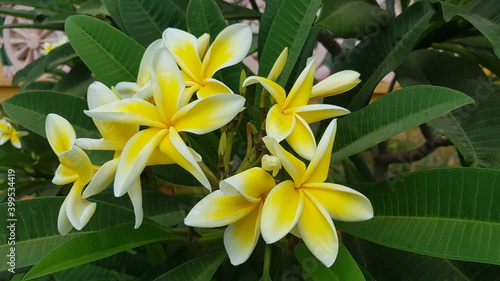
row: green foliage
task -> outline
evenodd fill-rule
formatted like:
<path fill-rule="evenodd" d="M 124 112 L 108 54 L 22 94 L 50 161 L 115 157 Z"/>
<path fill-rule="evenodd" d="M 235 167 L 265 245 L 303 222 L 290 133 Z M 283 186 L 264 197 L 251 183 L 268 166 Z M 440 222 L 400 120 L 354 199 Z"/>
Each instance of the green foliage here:
<path fill-rule="evenodd" d="M 315 280 L 409 280 L 500 280 L 500 114 L 500 36 L 500 7 L 496 0 L 445 1 L 435 0 L 393 0 L 380 7 L 374 0 L 267 0 L 265 9 L 260 11 L 220 0 L 79 0 L 0 0 L 0 4 L 13 4 L 34 7 L 33 11 L 20 11 L 10 7 L 0 7 L 0 13 L 33 20 L 20 28 L 65 29 L 70 42 L 57 47 L 16 73 L 12 83 L 21 86 L 21 92 L 2 103 L 2 108 L 17 130 L 29 130 L 31 134 L 21 138 L 22 149 L 8 147 L 8 142 L 0 147 L 0 221 L 6 222 L 15 198 L 15 245 L 8 243 L 10 231 L 0 231 L 0 253 L 10 253 L 15 246 L 16 275 L 11 275 L 8 255 L 0 255 L 0 280 L 187 280 Z M 342 180 L 342 184 L 357 190 L 367 197 L 373 206 L 375 218 L 361 222 L 334 221 L 340 242 L 338 255 L 332 267 L 326 268 L 298 238 L 291 234 L 269 246 L 260 239 L 247 262 L 234 267 L 223 250 L 224 229 L 188 228 L 183 222 L 187 214 L 208 192 L 191 174 L 176 164 L 147 167 L 141 176 L 144 223 L 134 230 L 135 215 L 129 196 L 114 197 L 113 184 L 88 199 L 98 206 L 87 226 L 63 236 L 57 231 L 57 218 L 70 186 L 57 187 L 50 182 L 59 163 L 45 139 L 45 119 L 49 113 L 59 114 L 71 123 L 80 138 L 102 138 L 91 119 L 85 113 L 87 88 L 93 81 L 100 81 L 110 88 L 121 82 L 136 82 L 141 60 L 147 46 L 161 37 L 164 30 L 170 27 L 189 31 L 198 38 L 206 32 L 214 39 L 227 25 L 245 19 L 258 20 L 261 27 L 254 31 L 253 53 L 259 60 L 258 74 L 266 78 L 282 49 L 289 48 L 288 58 L 277 83 L 289 91 L 320 41 L 330 53 L 323 64 L 334 72 L 347 69 L 359 72 L 361 83 L 346 93 L 325 98 L 323 102 L 348 108 L 352 113 L 339 118 L 331 160 L 335 165 L 331 167 L 329 178 Z M 183 132 L 184 141 L 201 156 L 213 187 L 220 181 L 246 168 L 261 166 L 261 157 L 267 152 L 262 141 L 262 120 L 273 101 L 267 92 L 264 109 L 261 105 L 262 86 L 245 87 L 246 110 L 226 127 L 202 136 Z M 409 161 L 402 161 L 409 172 L 389 177 L 378 172 L 384 141 L 421 124 L 427 124 L 432 133 L 416 153 L 429 154 L 442 143 L 451 142 L 459 154 L 462 167 L 430 169 L 419 163 L 420 171 L 411 171 Z M 239 95 L 241 71 L 252 75 L 244 65 L 236 64 L 213 75 Z M 383 96 L 374 101 L 374 91 L 384 77 L 395 71 L 394 82 Z M 94 165 L 101 165 L 113 158 L 112 151 L 87 151 Z M 412 149 L 401 145 L 398 151 L 390 151 L 391 156 L 400 156 Z M 326 121 L 313 128 L 319 140 Z M 9 168 L 16 171 L 15 184 L 9 184 Z M 64 64 L 72 68 L 68 73 L 60 69 Z M 359 41 L 355 47 L 348 44 L 355 39 Z M 280 181 L 289 177 L 281 171 Z"/>

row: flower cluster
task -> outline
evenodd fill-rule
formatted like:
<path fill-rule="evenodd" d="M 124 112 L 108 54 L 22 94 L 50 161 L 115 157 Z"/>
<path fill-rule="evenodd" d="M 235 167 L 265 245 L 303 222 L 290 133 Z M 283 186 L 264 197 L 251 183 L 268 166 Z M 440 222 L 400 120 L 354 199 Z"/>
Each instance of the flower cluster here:
<path fill-rule="evenodd" d="M 198 38 L 182 30 L 169 28 L 164 31 L 163 38 L 152 43 L 146 50 L 140 65 L 137 81 L 122 82 L 110 88 L 99 82 L 93 83 L 88 89 L 87 99 L 89 108 L 84 113 L 92 118 L 102 139 L 77 138 L 70 122 L 55 114 L 48 114 L 46 124 L 46 134 L 50 144 L 61 162 L 52 181 L 57 184 L 74 184 L 61 209 L 58 221 L 59 232 L 66 234 L 73 228 L 82 229 L 95 212 L 96 204 L 86 200 L 113 183 L 114 194 L 118 197 L 127 193 L 132 201 L 136 218 L 135 228 L 140 227 L 143 218 L 140 176 L 146 166 L 175 163 L 190 173 L 207 189 L 218 188 L 195 205 L 185 219 L 185 225 L 197 227 L 225 227 L 224 243 L 231 261 L 235 265 L 245 262 L 252 252 L 260 236 L 268 243 L 274 243 L 289 233 L 302 238 L 313 254 L 328 267 L 333 263 L 337 254 L 338 242 L 333 220 L 358 221 L 370 219 L 373 215 L 371 204 L 362 194 L 342 185 L 326 183 L 336 128 L 336 119 L 332 120 L 317 145 L 309 124 L 349 113 L 345 108 L 323 104 L 311 104 L 310 100 L 341 93 L 353 88 L 359 81 L 359 74 L 353 71 L 339 72 L 314 85 L 315 60 L 311 58 L 288 94 L 276 81 L 287 61 L 287 48 L 278 58 L 268 77 L 250 76 L 240 83 L 243 88 L 259 82 L 275 102 L 268 112 L 264 127 L 266 136 L 260 139 L 265 150 L 256 158 L 261 160 L 262 169 L 257 163 L 223 179 L 218 186 L 212 186 L 203 167 L 203 158 L 186 143 L 186 134 L 203 135 L 225 126 L 244 110 L 245 99 L 216 78 L 219 70 L 240 63 L 249 52 L 252 35 L 250 28 L 242 23 L 227 26 L 210 44 L 210 36 L 206 34 Z M 84 150 L 114 150 L 113 158 L 100 166 L 93 166 Z M 288 151 L 279 143 L 287 141 L 292 150 Z"/>

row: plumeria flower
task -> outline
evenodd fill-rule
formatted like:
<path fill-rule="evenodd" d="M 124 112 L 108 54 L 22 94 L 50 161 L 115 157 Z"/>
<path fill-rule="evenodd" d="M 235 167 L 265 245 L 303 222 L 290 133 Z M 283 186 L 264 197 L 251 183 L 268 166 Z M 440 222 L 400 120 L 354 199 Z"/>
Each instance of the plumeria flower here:
<path fill-rule="evenodd" d="M 100 192 L 112 183 L 116 174 L 121 154 L 128 140 L 139 132 L 139 125 L 134 125 L 117 123 L 93 119 L 94 122 L 102 137 L 101 139 L 96 139 L 82 138 L 76 139 L 76 145 L 85 150 L 110 150 L 114 151 L 113 159 L 106 162 L 99 168 L 83 193 L 83 198 L 87 198 Z M 96 81 L 88 87 L 87 98 L 89 109 L 93 109 L 107 104 L 123 100 L 123 98 L 118 92 L 114 92 L 102 83 Z M 142 199 L 142 195 L 140 178 L 138 177 L 127 192 L 132 202 L 136 219 L 135 224 L 135 229 L 141 225 L 143 218 Z M 172 163 L 169 158 L 163 156 L 158 148 L 154 153 L 155 157 L 151 157 L 148 165 L 168 164 Z M 116 191 L 117 197 L 120 191 Z"/>
<path fill-rule="evenodd" d="M 261 214 L 263 205 L 265 198 L 269 192 L 276 184 L 272 176 L 262 169 L 257 167 L 246 170 L 243 172 L 228 178 L 220 182 L 220 189 L 213 192 L 208 195 L 195 205 L 185 219 L 185 224 L 190 226 L 211 228 L 229 225 L 226 229 L 224 235 L 224 244 L 232 265 L 238 265 L 246 261 L 253 251 L 260 236 Z"/>
<path fill-rule="evenodd" d="M 91 179 L 93 175 L 93 166 L 87 154 L 79 147 L 74 145 L 76 137 L 75 131 L 69 122 L 62 117 L 56 114 L 48 114 L 46 121 L 46 133 L 50 146 L 58 157 L 60 162 L 52 182 L 58 185 L 64 185 L 74 182 L 70 192 L 65 199 L 61 207 L 58 218 L 58 229 L 61 234 L 65 235 L 74 227 L 80 231 L 86 225 L 92 216 L 97 205 L 82 198 L 82 191 L 85 186 Z"/>
<path fill-rule="evenodd" d="M 330 118 L 348 114 L 348 110 L 338 106 L 326 104 L 308 104 L 311 99 L 315 99 L 337 94 L 344 92 L 352 88 L 359 83 L 359 73 L 348 70 L 335 73 L 324 80 L 313 86 L 315 66 L 315 59 L 311 58 L 293 86 L 288 95 L 282 87 L 272 80 L 256 76 L 250 76 L 244 81 L 243 86 L 247 86 L 256 83 L 260 83 L 272 96 L 277 103 L 270 108 L 267 116 L 265 125 L 267 134 L 273 137 L 279 142 L 285 139 L 295 151 L 302 157 L 310 161 L 315 153 L 316 143 L 313 132 L 308 124 Z M 277 77 L 275 73 L 272 77 Z"/>
<path fill-rule="evenodd" d="M 272 171 L 272 176 L 274 177 L 277 175 L 281 168 L 282 167 L 281 162 L 277 156 L 272 155 L 264 154 L 261 160 L 262 166 L 263 169 L 267 171 Z"/>
<path fill-rule="evenodd" d="M 286 234 L 291 232 L 302 238 L 309 249 L 325 266 L 331 266 L 335 261 L 338 250 L 338 239 L 332 219 L 351 222 L 367 220 L 373 217 L 373 210 L 370 201 L 362 194 L 348 187 L 336 184 L 323 182 L 327 179 L 330 163 L 330 158 L 336 131 L 336 120 L 333 120 L 329 125 L 319 143 L 310 163 L 307 167 L 302 161 L 287 151 L 272 136 L 267 136 L 262 139 L 270 152 L 279 158 L 284 168 L 288 172 L 292 179 L 281 182 L 268 194 L 262 210 L 261 229 L 264 240 L 268 243 L 273 243 L 283 238 Z"/>
<path fill-rule="evenodd" d="M 213 43 L 209 46 L 210 38 L 208 34 L 203 35 L 198 39 L 190 33 L 174 28 L 167 28 L 163 34 L 163 39 L 166 46 L 181 69 L 189 93 L 197 92 L 198 97 L 205 97 L 219 93 L 233 93 L 230 89 L 220 81 L 211 77 L 220 69 L 234 65 L 242 61 L 247 55 L 251 46 L 252 34 L 250 27 L 245 24 L 234 24 L 225 28 L 215 39 Z"/>
<path fill-rule="evenodd" d="M 210 189 L 210 183 L 197 162 L 202 158 L 194 154 L 187 146 L 179 133 L 186 132 L 197 134 L 204 134 L 217 129 L 231 121 L 244 107 L 245 99 L 241 96 L 229 93 L 222 93 L 203 98 L 190 103 L 184 94 L 185 85 L 178 67 L 169 52 L 165 49 L 159 49 L 153 58 L 154 64 L 151 73 L 151 85 L 155 104 L 139 98 L 131 98 L 113 102 L 85 111 L 87 115 L 95 119 L 125 124 L 149 126 L 149 128 L 139 131 L 128 141 L 122 151 L 118 165 L 114 183 L 115 195 L 120 196 L 127 192 L 138 179 L 150 159 L 157 148 L 174 163 L 179 165 L 189 172 L 204 186 Z"/>
<path fill-rule="evenodd" d="M 0 145 L 2 145 L 6 143 L 6 142 L 10 140 L 10 142 L 15 148 L 20 149 L 22 146 L 20 139 L 22 137 L 28 135 L 28 132 L 24 131 L 18 131 L 13 127 L 11 123 L 4 119 L 0 119 Z"/>

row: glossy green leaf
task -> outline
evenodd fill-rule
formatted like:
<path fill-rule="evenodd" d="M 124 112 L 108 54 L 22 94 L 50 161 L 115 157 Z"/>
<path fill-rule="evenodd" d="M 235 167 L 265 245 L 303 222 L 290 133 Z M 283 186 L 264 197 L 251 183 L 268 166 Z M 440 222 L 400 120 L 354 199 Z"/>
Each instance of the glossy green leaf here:
<path fill-rule="evenodd" d="M 83 110 L 88 109 L 86 101 L 76 97 L 53 91 L 35 91 L 18 94 L 3 102 L 3 107 L 8 116 L 24 127 L 42 136 L 45 136 L 45 118 L 50 113 L 56 113 L 67 119 L 73 126 L 78 137 L 100 138 L 101 137 L 91 119 L 83 113 Z"/>
<path fill-rule="evenodd" d="M 429 280 L 438 281 L 467 281 L 500 280 L 500 266 L 488 264 L 460 261 L 422 255 L 414 253 L 386 247 L 349 235 L 343 233 L 343 241 L 351 252 L 360 265 L 367 269 L 379 281 L 405 280 L 420 281 L 425 281 Z"/>
<path fill-rule="evenodd" d="M 150 243 L 157 242 L 178 242 L 183 240 L 162 228 L 144 221 L 140 228 L 133 230 L 134 223 L 130 222 L 113 227 L 90 233 L 76 237 L 62 244 L 43 257 L 24 277 L 27 280 L 42 276 L 107 257 L 117 253 Z"/>
<path fill-rule="evenodd" d="M 457 91 L 442 87 L 428 86 L 414 86 L 389 93 L 376 100 L 364 108 L 348 115 L 342 118 L 338 121 L 338 128 L 333 149 L 332 162 L 335 163 L 351 155 L 355 154 L 375 145 L 380 142 L 416 126 L 429 121 L 463 105 L 473 103 L 472 99 L 466 95 Z"/>
<path fill-rule="evenodd" d="M 500 201 L 500 171 L 496 170 L 468 168 L 448 168 L 422 171 L 400 175 L 372 184 L 360 191 L 371 200 L 375 214 L 374 218 L 366 222 L 352 223 L 336 222 L 338 229 L 367 240 L 390 247 L 432 256 L 461 260 L 500 264 L 500 240 L 495 238 L 500 236 L 500 204 L 496 203 Z"/>
<path fill-rule="evenodd" d="M 11 4 L 20 5 L 38 8 L 59 12 L 70 11 L 74 11 L 75 9 L 73 5 L 73 1 L 65 0 L 10 0 L 0 0 L 0 4 Z"/>
<path fill-rule="evenodd" d="M 326 103 L 334 104 L 346 107 L 352 111 L 359 110 L 369 103 L 372 93 L 376 86 L 384 76 L 395 69 L 398 65 L 404 61 L 406 57 L 414 47 L 427 26 L 430 18 L 434 15 L 435 11 L 430 3 L 425 1 L 419 1 L 412 5 L 397 17 L 384 29 L 378 24 L 372 35 L 365 38 L 352 50 L 346 56 L 346 58 L 337 70 L 351 69 L 360 73 L 360 78 L 362 82 L 353 90 L 348 93 L 328 98 Z"/>
<path fill-rule="evenodd" d="M 214 1 L 215 0 L 190 0 L 188 6 L 186 15 L 187 17 L 187 25 L 189 32 L 198 37 L 206 33 L 210 34 L 212 42 L 215 38 L 215 37 L 220 31 L 226 27 L 226 22 L 225 24 L 224 18 L 220 9 Z"/>
<path fill-rule="evenodd" d="M 145 48 L 129 37 L 105 22 L 91 17 L 79 15 L 75 15 L 68 18 L 65 26 L 67 35 L 75 51 L 95 75 L 97 79 L 108 86 L 115 86 L 118 82 L 127 81 L 132 82 L 136 81 L 140 62 L 142 58 Z"/>
<path fill-rule="evenodd" d="M 126 29 L 124 23 L 123 24 L 123 19 L 119 6 L 119 0 L 101 0 L 102 3 L 112 18 L 113 20 L 119 28 L 121 30 L 126 33 Z"/>
<path fill-rule="evenodd" d="M 268 35 L 271 26 L 277 13 L 280 6 L 283 0 L 267 0 L 266 3 L 266 7 L 261 17 L 260 22 L 258 36 L 258 51 L 259 55 L 263 51 Z"/>
<path fill-rule="evenodd" d="M 214 253 L 212 254 L 207 254 L 201 257 L 193 259 L 184 263 L 168 272 L 153 280 L 156 281 L 208 281 L 212 280 L 212 277 L 222 262 L 226 257 L 226 253 Z"/>
<path fill-rule="evenodd" d="M 446 21 L 450 21 L 454 16 L 459 16 L 467 20 L 489 40 L 493 46 L 496 55 L 500 58 L 500 34 L 498 31 L 500 28 L 500 7 L 497 0 L 483 0 L 471 1 L 461 7 L 458 6 L 451 3 L 439 1 L 438 3 L 441 5 L 443 13 L 443 17 Z"/>
<path fill-rule="evenodd" d="M 342 281 L 346 280 L 359 281 L 364 281 L 365 279 L 360 269 L 348 251 L 343 244 L 339 244 L 339 252 L 334 264 L 329 268 L 324 265 L 312 255 L 304 243 L 300 243 L 295 248 L 295 254 L 301 265 L 304 272 L 308 274 L 314 281 Z"/>
<path fill-rule="evenodd" d="M 364 0 L 341 0 L 339 1 L 324 1 L 320 14 L 314 25 L 330 30 L 335 36 L 347 38 L 352 37 L 358 38 L 371 33 L 374 26 L 383 27 L 389 23 L 391 19 L 390 14 L 376 5 L 371 4 Z"/>
<path fill-rule="evenodd" d="M 475 104 L 462 107 L 428 123 L 431 127 L 451 140 L 462 156 L 464 165 L 468 166 L 500 169 L 500 156 L 498 152 L 500 148 L 500 116 L 498 112 L 500 108 L 500 94 L 485 75 L 479 66 L 464 59 L 453 55 L 429 50 L 414 51 L 396 71 L 400 83 L 403 87 L 419 84 L 429 84 L 451 88 L 465 93 L 475 100 Z"/>
<path fill-rule="evenodd" d="M 118 213 L 123 209 L 114 207 L 105 203 L 99 204 L 93 217 L 85 228 L 78 232 L 74 231 L 65 236 L 60 235 L 57 229 L 57 217 L 64 198 L 45 197 L 28 200 L 16 201 L 16 207 L 15 218 L 17 219 L 16 224 L 16 255 L 17 256 L 16 265 L 19 268 L 32 265 L 36 263 L 55 248 L 63 243 L 81 235 L 108 227 L 114 226 L 134 220 L 133 211 L 123 212 L 119 216 L 108 216 L 112 213 Z M 7 243 L 7 232 L 1 231 L 0 236 L 1 240 L 0 249 L 1 252 L 6 252 L 10 247 Z M 0 204 L 1 217 L 4 222 L 7 214 L 7 203 Z M 0 267 L 0 271 L 7 269 L 6 256 L 2 255 L 0 258 L 1 263 Z"/>
<path fill-rule="evenodd" d="M 146 47 L 154 41 L 161 38 L 164 30 L 168 27 L 174 27 L 182 29 L 186 28 L 185 12 L 173 2 L 170 0 L 119 0 L 118 3 L 120 10 L 123 23 L 126 30 L 129 35 L 144 46 Z"/>
<path fill-rule="evenodd" d="M 222 0 L 215 0 L 217 5 L 218 5 L 223 15 L 226 20 L 252 19 L 258 19 L 261 17 L 261 13 L 258 11 L 248 8 L 239 5 L 226 2 Z"/>

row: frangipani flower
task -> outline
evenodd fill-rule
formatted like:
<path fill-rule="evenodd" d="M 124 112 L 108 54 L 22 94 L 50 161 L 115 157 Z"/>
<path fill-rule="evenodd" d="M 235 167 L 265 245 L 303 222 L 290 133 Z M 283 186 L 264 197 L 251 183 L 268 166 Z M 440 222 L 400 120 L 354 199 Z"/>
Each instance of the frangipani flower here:
<path fill-rule="evenodd" d="M 220 189 L 213 192 L 208 195 L 195 205 L 185 219 L 185 224 L 190 226 L 199 227 L 220 227 L 229 225 L 226 229 L 224 235 L 224 244 L 232 265 L 238 265 L 246 261 L 253 251 L 260 236 L 261 214 L 263 205 L 265 198 L 269 192 L 276 184 L 272 176 L 260 168 L 252 168 L 224 180 L 220 182 Z"/>
<path fill-rule="evenodd" d="M 11 123 L 1 118 L 0 123 L 0 145 L 2 145 L 6 143 L 9 139 L 11 143 L 15 148 L 20 149 L 22 146 L 20 139 L 20 137 L 22 137 L 28 135 L 28 132 L 24 131 L 18 131 L 13 127 Z"/>
<path fill-rule="evenodd" d="M 247 86 L 256 83 L 260 83 L 272 96 L 277 103 L 270 108 L 267 116 L 265 125 L 267 135 L 272 136 L 279 142 L 285 139 L 296 152 L 302 157 L 310 161 L 314 154 L 316 146 L 314 135 L 308 124 L 334 117 L 344 115 L 350 112 L 346 109 L 338 106 L 326 104 L 308 104 L 309 100 L 342 93 L 354 87 L 359 81 L 359 73 L 347 70 L 336 73 L 330 76 L 313 87 L 315 66 L 315 59 L 311 58 L 307 65 L 294 84 L 288 95 L 282 87 L 272 80 L 256 76 L 249 77 L 244 81 L 243 86 Z M 273 77 L 278 77 L 274 73 Z"/>
<path fill-rule="evenodd" d="M 231 89 L 218 80 L 212 78 L 217 71 L 223 68 L 234 65 L 242 61 L 247 55 L 251 45 L 252 37 L 252 33 L 250 27 L 245 24 L 233 24 L 221 31 L 209 48 L 210 36 L 206 34 L 197 39 L 196 37 L 189 33 L 175 28 L 167 28 L 163 34 L 163 40 L 168 49 L 181 69 L 184 80 L 191 94 L 197 91 L 198 97 L 205 97 L 219 93 L 232 93 Z"/>
<path fill-rule="evenodd" d="M 332 219 L 351 222 L 367 220 L 373 217 L 373 211 L 370 201 L 362 194 L 350 188 L 336 184 L 324 182 L 328 175 L 330 160 L 336 129 L 336 120 L 333 120 L 326 129 L 308 166 L 283 148 L 273 137 L 267 136 L 262 139 L 269 151 L 279 158 L 283 166 L 293 180 L 283 181 L 270 191 L 266 199 L 262 210 L 261 229 L 264 240 L 268 243 L 273 243 L 284 237 L 287 233 L 291 232 L 302 238 L 309 249 L 320 261 L 328 267 L 332 265 L 336 258 L 338 250 L 338 239 Z"/>
<path fill-rule="evenodd" d="M 99 139 L 80 138 L 76 140 L 76 145 L 85 150 L 115 150 L 113 159 L 103 164 L 96 173 L 83 193 L 83 198 L 87 198 L 100 192 L 110 185 L 115 177 L 119 162 L 120 156 L 128 140 L 139 132 L 139 126 L 126 124 L 117 123 L 93 119 L 94 123 L 101 134 L 103 138 Z M 100 82 L 94 82 L 88 87 L 87 98 L 89 109 L 93 109 L 107 104 L 119 101 L 123 99 L 119 93 L 114 92 Z M 128 191 L 130 197 L 133 205 L 136 219 L 135 228 L 138 228 L 141 224 L 143 219 L 142 200 L 142 195 L 140 178 L 137 178 Z M 160 164 L 168 164 L 173 163 L 168 158 L 163 156 L 157 148 L 154 154 L 158 156 L 150 159 L 162 159 L 155 162 L 149 161 L 147 165 Z"/>
<path fill-rule="evenodd" d="M 58 229 L 61 234 L 65 235 L 74 227 L 80 231 L 86 225 L 92 216 L 97 205 L 82 198 L 82 191 L 84 187 L 91 179 L 93 175 L 93 166 L 87 154 L 79 147 L 74 145 L 76 137 L 75 131 L 69 122 L 62 117 L 56 114 L 48 114 L 46 121 L 46 132 L 47 138 L 51 147 L 60 160 L 60 164 L 57 169 L 52 182 L 58 185 L 64 185 L 73 182 L 73 186 L 63 203 L 60 210 L 58 218 Z"/>
<path fill-rule="evenodd" d="M 194 155 L 192 150 L 187 147 L 179 132 L 190 132 L 196 134 L 205 134 L 221 127 L 232 120 L 243 109 L 245 99 L 238 95 L 227 93 L 222 93 L 203 98 L 190 103 L 184 94 L 185 85 L 178 67 L 170 54 L 166 49 L 160 48 L 153 57 L 154 65 L 151 71 L 151 84 L 155 105 L 142 99 L 132 98 L 117 101 L 88 110 L 86 114 L 95 119 L 126 124 L 150 126 L 148 128 L 138 132 L 127 142 L 121 154 L 115 178 L 115 195 L 120 196 L 127 192 L 136 181 L 156 150 L 158 149 L 174 163 L 176 163 L 192 174 L 202 185 L 210 189 L 210 184 L 198 163 L 201 157 Z"/>

